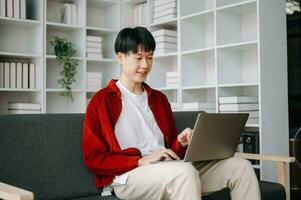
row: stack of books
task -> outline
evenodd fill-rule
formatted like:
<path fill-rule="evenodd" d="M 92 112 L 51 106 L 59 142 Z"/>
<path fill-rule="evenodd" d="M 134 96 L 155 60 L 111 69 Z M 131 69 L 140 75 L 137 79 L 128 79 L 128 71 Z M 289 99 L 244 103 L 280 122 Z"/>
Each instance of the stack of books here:
<path fill-rule="evenodd" d="M 37 114 L 41 113 L 41 106 L 40 104 L 32 103 L 8 103 L 8 114 Z"/>
<path fill-rule="evenodd" d="M 143 26 L 147 25 L 147 18 L 145 13 L 147 13 L 147 4 L 146 2 L 144 3 L 136 4 L 134 7 L 134 25 L 137 26 Z"/>
<path fill-rule="evenodd" d="M 177 71 L 173 72 L 166 72 L 166 87 L 169 88 L 178 88 L 179 84 L 179 80 L 178 73 Z"/>
<path fill-rule="evenodd" d="M 87 90 L 89 92 L 94 92 L 99 90 L 102 86 L 102 74 L 99 72 L 87 72 L 86 78 Z"/>
<path fill-rule="evenodd" d="M 100 36 L 87 36 L 86 41 L 86 53 L 87 58 L 94 58 L 99 59 L 103 58 L 102 47 L 102 42 L 103 38 Z"/>
<path fill-rule="evenodd" d="M 77 25 L 78 24 L 78 20 L 77 5 L 74 3 L 64 3 L 61 9 L 60 14 L 61 22 L 65 24 L 73 25 Z"/>
<path fill-rule="evenodd" d="M 0 17 L 5 17 L 21 19 L 26 19 L 26 0 L 0 0 Z"/>
<path fill-rule="evenodd" d="M 36 73 L 35 64 L 33 63 L 10 62 L 9 62 L 0 62 L 0 88 L 19 89 L 35 89 L 36 87 Z"/>
<path fill-rule="evenodd" d="M 249 117 L 247 123 L 248 124 L 258 124 L 259 122 L 259 112 L 258 97 L 254 96 L 230 96 L 228 97 L 219 97 L 219 109 L 220 113 L 249 113 Z"/>
<path fill-rule="evenodd" d="M 153 22 L 156 23 L 168 20 L 171 20 L 177 17 L 177 0 L 154 0 L 154 5 Z"/>
<path fill-rule="evenodd" d="M 175 111 L 179 110 L 179 104 L 175 102 L 170 102 L 171 108 L 174 112 Z"/>
<path fill-rule="evenodd" d="M 215 103 L 213 102 L 186 102 L 188 103 L 183 103 L 183 110 L 188 111 L 204 111 L 208 113 L 212 113 L 216 112 L 215 105 Z"/>
<path fill-rule="evenodd" d="M 160 30 L 153 31 L 152 34 L 156 42 L 156 49 L 154 53 L 156 55 L 160 55 L 168 53 L 176 52 L 177 50 L 177 32 L 173 30 L 163 29 L 158 29 Z"/>

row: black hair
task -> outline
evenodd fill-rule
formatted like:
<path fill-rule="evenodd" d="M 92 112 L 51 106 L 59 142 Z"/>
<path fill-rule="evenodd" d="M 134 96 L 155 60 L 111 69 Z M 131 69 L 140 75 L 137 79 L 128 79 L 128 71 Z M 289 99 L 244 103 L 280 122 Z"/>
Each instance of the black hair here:
<path fill-rule="evenodd" d="M 139 27 L 131 28 L 125 28 L 120 31 L 117 36 L 115 42 L 115 53 L 121 52 L 122 53 L 127 54 L 131 52 L 133 53 L 137 53 L 138 51 L 138 46 L 139 48 L 140 44 L 144 51 L 149 52 L 151 51 L 154 52 L 156 45 L 155 41 L 152 35 L 146 28 L 138 26 Z"/>

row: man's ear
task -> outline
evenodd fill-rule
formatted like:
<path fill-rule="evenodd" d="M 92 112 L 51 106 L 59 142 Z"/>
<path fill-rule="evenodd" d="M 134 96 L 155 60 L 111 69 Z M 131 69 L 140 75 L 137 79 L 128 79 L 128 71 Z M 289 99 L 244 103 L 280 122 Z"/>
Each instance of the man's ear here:
<path fill-rule="evenodd" d="M 117 59 L 120 64 L 122 64 L 122 63 L 124 59 L 124 54 L 120 52 L 118 52 L 116 56 Z"/>

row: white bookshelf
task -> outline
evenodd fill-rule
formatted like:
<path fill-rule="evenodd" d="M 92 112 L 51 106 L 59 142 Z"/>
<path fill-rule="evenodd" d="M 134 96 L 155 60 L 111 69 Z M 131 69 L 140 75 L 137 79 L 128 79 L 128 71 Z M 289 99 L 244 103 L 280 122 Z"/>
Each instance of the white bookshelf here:
<path fill-rule="evenodd" d="M 285 10 L 284 0 L 177 0 L 177 13 L 175 17 L 157 22 L 153 22 L 154 0 L 71 0 L 77 7 L 78 24 L 61 24 L 60 11 L 65 0 L 27 0 L 27 19 L 19 19 L 0 17 L 0 60 L 35 62 L 36 66 L 36 89 L 18 89 L 0 88 L 0 114 L 7 113 L 7 102 L 29 102 L 42 104 L 42 113 L 84 113 L 88 101 L 97 90 L 88 90 L 86 83 L 86 72 L 100 72 L 102 76 L 101 86 L 105 87 L 111 78 L 118 78 L 120 74 L 120 67 L 115 57 L 114 44 L 117 33 L 121 28 L 129 26 L 136 26 L 135 11 L 136 5 L 147 3 L 143 15 L 146 27 L 151 31 L 163 28 L 177 31 L 177 50 L 168 54 L 154 56 L 153 68 L 147 81 L 151 86 L 162 91 L 172 103 L 178 105 L 178 110 L 183 110 L 183 104 L 196 102 L 215 104 L 215 112 L 219 112 L 219 97 L 240 96 L 257 96 L 259 104 L 259 124 L 247 124 L 247 128 L 259 132 L 260 144 L 260 153 L 271 155 L 288 155 L 288 113 L 287 92 Z M 53 36 L 65 37 L 74 44 L 77 51 L 78 71 L 73 88 L 74 101 L 72 102 L 59 95 L 62 90 L 57 82 L 62 67 L 58 65 L 52 48 L 49 43 Z M 103 38 L 102 46 L 103 58 L 86 58 L 86 35 L 99 36 Z M 259 166 L 262 179 L 275 181 L 276 168 L 269 163 L 261 162 Z M 177 72 L 180 85 L 167 88 L 166 81 L 166 72 Z"/>

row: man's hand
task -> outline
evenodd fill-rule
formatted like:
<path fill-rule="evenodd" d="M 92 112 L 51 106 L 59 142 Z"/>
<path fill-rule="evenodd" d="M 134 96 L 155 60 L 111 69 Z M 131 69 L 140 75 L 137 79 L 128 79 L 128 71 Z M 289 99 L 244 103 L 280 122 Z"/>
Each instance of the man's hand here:
<path fill-rule="evenodd" d="M 170 149 L 159 149 L 146 156 L 139 159 L 138 162 L 138 166 L 141 166 L 153 163 L 158 161 L 169 160 L 178 160 L 180 159 L 178 155 Z"/>
<path fill-rule="evenodd" d="M 192 131 L 194 131 L 190 128 L 186 128 L 178 135 L 177 139 L 181 144 L 184 147 L 188 145 L 190 141 L 192 135 Z"/>

